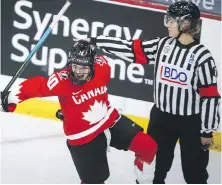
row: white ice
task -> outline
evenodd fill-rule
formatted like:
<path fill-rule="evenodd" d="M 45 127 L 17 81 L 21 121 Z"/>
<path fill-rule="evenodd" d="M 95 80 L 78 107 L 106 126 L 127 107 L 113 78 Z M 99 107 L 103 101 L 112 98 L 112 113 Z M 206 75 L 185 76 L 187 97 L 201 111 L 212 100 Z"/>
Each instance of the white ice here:
<path fill-rule="evenodd" d="M 10 183 L 11 184 L 55 184 L 59 183 L 66 184 L 78 184 L 80 180 L 76 171 L 65 143 L 65 138 L 63 134 L 62 125 L 59 121 L 55 121 L 23 115 L 8 113 L 0 113 L 1 143 L 1 183 L 6 184 Z M 135 177 L 133 169 L 133 153 L 129 152 L 119 151 L 111 147 L 111 152 L 108 153 L 108 157 L 111 175 L 110 176 L 106 183 L 113 184 L 135 184 Z M 210 177 L 208 182 L 212 184 L 221 184 L 221 153 L 210 151 L 210 160 L 208 169 Z M 175 159 L 172 168 L 167 177 L 166 183 L 174 184 L 175 183 L 184 184 L 180 161 L 180 155 L 179 146 L 177 146 L 175 152 Z"/>

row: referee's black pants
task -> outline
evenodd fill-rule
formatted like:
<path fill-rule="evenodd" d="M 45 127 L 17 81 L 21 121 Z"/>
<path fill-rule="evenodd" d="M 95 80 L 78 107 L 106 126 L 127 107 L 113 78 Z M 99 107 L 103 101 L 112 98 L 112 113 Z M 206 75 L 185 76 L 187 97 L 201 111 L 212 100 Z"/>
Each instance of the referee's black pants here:
<path fill-rule="evenodd" d="M 205 151 L 201 149 L 202 144 L 200 138 L 201 120 L 200 115 L 184 116 L 175 115 L 163 112 L 154 105 L 151 111 L 150 120 L 147 133 L 153 137 L 156 141 L 158 145 L 158 149 L 156 159 L 156 163 L 155 176 L 153 182 L 155 184 L 164 184 L 167 173 L 170 170 L 174 156 L 174 151 L 176 143 L 178 139 L 180 140 L 181 158 L 183 174 L 185 179 L 186 183 L 191 184 L 207 184 L 208 174 L 206 168 L 207 168 L 209 157 L 209 150 Z"/>

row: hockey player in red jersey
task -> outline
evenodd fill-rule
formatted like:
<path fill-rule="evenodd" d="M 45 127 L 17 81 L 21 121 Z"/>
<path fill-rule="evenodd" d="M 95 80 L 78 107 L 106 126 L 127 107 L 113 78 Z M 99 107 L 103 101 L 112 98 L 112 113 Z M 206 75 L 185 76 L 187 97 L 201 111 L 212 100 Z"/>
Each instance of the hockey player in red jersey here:
<path fill-rule="evenodd" d="M 109 176 L 109 170 L 107 158 L 107 147 L 111 146 L 121 150 L 130 150 L 136 153 L 135 168 L 136 175 L 138 183 L 152 183 L 155 167 L 155 155 L 157 150 L 157 146 L 154 140 L 148 135 L 143 133 L 143 129 L 131 120 L 124 116 L 119 114 L 117 110 L 111 105 L 108 99 L 107 86 L 110 80 L 110 67 L 105 57 L 96 55 L 95 47 L 86 41 L 80 40 L 74 44 L 69 53 L 67 65 L 66 69 L 53 73 L 48 79 L 40 76 L 32 78 L 26 80 L 19 85 L 18 90 L 5 93 L 1 93 L 0 110 L 7 112 L 13 112 L 17 104 L 31 98 L 38 97 L 58 96 L 62 112 L 64 116 L 63 125 L 65 135 L 67 139 L 67 145 L 69 149 L 75 166 L 82 182 L 88 184 L 92 183 L 97 184 L 105 182 Z"/>

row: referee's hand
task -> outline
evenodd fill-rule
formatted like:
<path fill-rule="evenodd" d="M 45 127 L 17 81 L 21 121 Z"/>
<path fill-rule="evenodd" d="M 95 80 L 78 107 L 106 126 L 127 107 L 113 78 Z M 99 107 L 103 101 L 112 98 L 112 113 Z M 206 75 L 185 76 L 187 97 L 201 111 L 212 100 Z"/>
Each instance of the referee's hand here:
<path fill-rule="evenodd" d="M 201 142 L 203 146 L 202 147 L 203 151 L 204 149 L 205 151 L 210 149 L 210 146 L 211 148 L 214 143 L 213 137 L 207 138 L 201 137 Z"/>

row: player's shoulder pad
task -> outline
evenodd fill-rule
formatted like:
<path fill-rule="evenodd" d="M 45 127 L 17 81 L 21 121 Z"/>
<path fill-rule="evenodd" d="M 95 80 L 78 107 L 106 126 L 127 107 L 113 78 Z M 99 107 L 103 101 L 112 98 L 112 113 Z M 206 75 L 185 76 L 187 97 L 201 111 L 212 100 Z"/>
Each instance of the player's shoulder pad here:
<path fill-rule="evenodd" d="M 108 65 L 109 64 L 108 61 L 108 57 L 107 57 L 103 55 L 99 56 L 97 56 L 95 61 L 95 65 L 96 64 L 100 66 Z"/>

